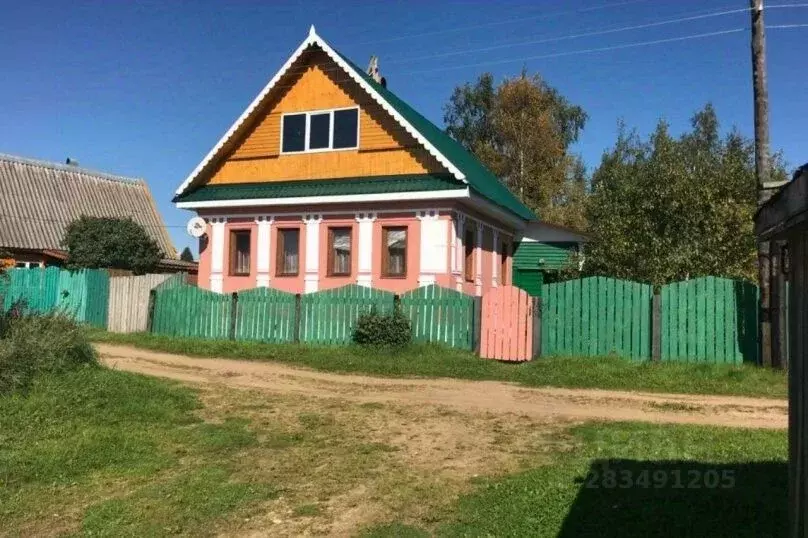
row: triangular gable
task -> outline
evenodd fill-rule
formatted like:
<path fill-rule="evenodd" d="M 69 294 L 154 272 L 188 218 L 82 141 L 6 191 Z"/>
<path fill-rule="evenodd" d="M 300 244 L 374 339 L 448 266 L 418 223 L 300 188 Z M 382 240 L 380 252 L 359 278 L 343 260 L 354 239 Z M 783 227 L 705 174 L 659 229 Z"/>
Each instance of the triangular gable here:
<path fill-rule="evenodd" d="M 278 83 L 307 49 L 312 46 L 317 46 L 353 80 L 431 155 L 457 179 L 465 182 L 465 175 L 432 144 L 385 99 L 378 92 L 369 82 L 367 78 L 360 75 L 357 70 L 319 36 L 312 26 L 308 36 L 293 53 L 287 61 L 263 89 L 214 147 L 191 173 L 176 191 L 177 196 L 182 194 L 211 163 L 223 157 L 228 143 L 245 124 L 252 121 L 269 95 Z"/>

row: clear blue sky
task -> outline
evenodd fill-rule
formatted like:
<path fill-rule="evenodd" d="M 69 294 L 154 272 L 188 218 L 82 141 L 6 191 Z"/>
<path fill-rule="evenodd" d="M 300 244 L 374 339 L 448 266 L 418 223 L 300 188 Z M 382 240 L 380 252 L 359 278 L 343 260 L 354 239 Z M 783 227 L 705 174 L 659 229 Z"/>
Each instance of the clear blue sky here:
<path fill-rule="evenodd" d="M 170 202 L 174 190 L 204 156 L 315 24 L 320 35 L 363 67 L 375 53 L 392 90 L 441 126 L 442 108 L 454 87 L 489 69 L 499 79 L 519 73 L 523 66 L 541 75 L 590 115 L 576 150 L 591 170 L 614 141 L 619 118 L 645 135 L 664 117 L 676 133 L 687 127 L 690 115 L 708 101 L 714 102 L 725 130 L 735 125 L 747 136 L 753 135 L 748 13 L 736 13 L 613 33 L 560 40 L 556 38 L 746 8 L 748 0 L 647 0 L 643 1 L 581 0 L 446 2 L 416 0 L 392 2 L 326 1 L 132 2 L 15 2 L 4 0 L 0 48 L 3 81 L 0 85 L 0 152 L 61 162 L 69 155 L 88 168 L 147 179 L 178 249 L 193 243 L 183 230 L 190 213 L 175 209 Z M 807 28 L 769 30 L 767 35 L 772 148 L 783 150 L 792 169 L 808 160 L 808 87 L 804 75 Z M 767 10 L 766 25 L 808 23 L 808 7 Z M 745 31 L 703 38 L 580 54 L 558 54 L 737 29 Z M 770 5 L 797 4 L 799 0 L 770 0 Z M 502 44 L 535 42 L 506 48 Z M 476 51 L 450 56 L 446 53 Z"/>

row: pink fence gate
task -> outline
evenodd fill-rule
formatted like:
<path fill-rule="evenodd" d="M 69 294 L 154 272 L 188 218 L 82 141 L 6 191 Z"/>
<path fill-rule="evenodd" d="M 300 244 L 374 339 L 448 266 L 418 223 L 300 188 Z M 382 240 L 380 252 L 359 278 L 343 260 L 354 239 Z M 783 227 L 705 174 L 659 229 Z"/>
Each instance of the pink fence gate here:
<path fill-rule="evenodd" d="M 513 286 L 501 286 L 490 290 L 482 296 L 480 348 L 480 357 L 508 361 L 521 361 L 530 360 L 534 354 L 534 318 L 537 308 L 534 307 L 534 299 L 523 290 Z"/>

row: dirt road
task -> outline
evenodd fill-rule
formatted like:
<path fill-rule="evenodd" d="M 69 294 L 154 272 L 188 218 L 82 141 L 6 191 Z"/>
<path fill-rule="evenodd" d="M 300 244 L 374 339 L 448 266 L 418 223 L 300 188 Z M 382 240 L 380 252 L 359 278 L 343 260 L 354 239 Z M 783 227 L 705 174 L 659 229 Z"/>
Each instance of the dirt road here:
<path fill-rule="evenodd" d="M 197 384 L 214 383 L 232 387 L 264 390 L 275 393 L 307 395 L 313 397 L 341 398 L 360 403 L 369 402 L 445 406 L 460 411 L 526 415 L 531 417 L 568 420 L 639 421 L 657 423 L 696 424 L 736 427 L 787 429 L 787 404 L 786 400 L 723 396 L 684 395 L 553 388 L 529 388 L 509 383 L 444 379 L 394 379 L 325 373 L 268 362 L 254 362 L 218 359 L 202 359 L 149 351 L 125 346 L 97 344 L 103 363 L 113 368 Z"/>

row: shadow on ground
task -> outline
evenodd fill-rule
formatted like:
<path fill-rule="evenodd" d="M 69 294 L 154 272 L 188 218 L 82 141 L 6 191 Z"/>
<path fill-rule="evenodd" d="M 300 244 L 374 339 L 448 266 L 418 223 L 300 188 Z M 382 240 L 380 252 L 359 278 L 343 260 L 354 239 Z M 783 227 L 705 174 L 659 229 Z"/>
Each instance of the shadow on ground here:
<path fill-rule="evenodd" d="M 787 464 L 783 462 L 754 462 L 746 464 L 713 464 L 683 461 L 647 461 L 612 459 L 593 461 L 587 475 L 575 478 L 580 486 L 574 502 L 564 521 L 558 536 L 565 538 L 579 537 L 616 538 L 653 536 L 658 538 L 691 536 L 774 537 L 785 536 L 788 516 L 787 501 Z"/>

